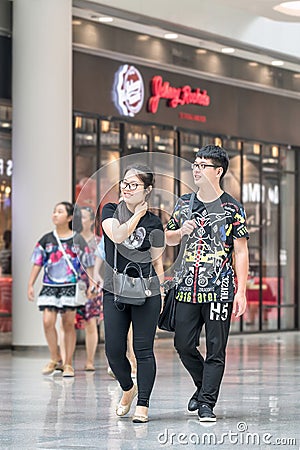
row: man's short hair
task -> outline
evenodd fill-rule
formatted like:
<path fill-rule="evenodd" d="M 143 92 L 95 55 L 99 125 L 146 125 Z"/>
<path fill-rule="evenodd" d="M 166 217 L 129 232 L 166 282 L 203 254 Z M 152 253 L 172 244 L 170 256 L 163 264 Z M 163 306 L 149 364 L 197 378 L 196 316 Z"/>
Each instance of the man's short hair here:
<path fill-rule="evenodd" d="M 229 159 L 228 154 L 226 150 L 220 146 L 216 145 L 207 145 L 198 150 L 198 151 L 195 156 L 195 158 L 199 158 L 210 159 L 214 164 L 223 168 L 223 172 L 220 178 L 220 182 L 222 180 L 226 173 L 229 165 Z"/>

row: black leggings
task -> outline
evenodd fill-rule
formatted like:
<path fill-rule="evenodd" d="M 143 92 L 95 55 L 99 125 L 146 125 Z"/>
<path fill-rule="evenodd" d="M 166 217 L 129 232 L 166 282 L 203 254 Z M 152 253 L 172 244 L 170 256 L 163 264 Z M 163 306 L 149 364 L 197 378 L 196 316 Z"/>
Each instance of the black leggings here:
<path fill-rule="evenodd" d="M 114 303 L 114 296 L 109 292 L 105 291 L 103 299 L 105 334 L 105 349 L 109 364 L 119 383 L 123 391 L 127 391 L 131 389 L 133 385 L 131 374 L 131 367 L 126 355 L 127 347 L 127 336 L 131 321 L 133 326 L 133 347 L 137 362 L 137 374 L 138 396 L 137 406 L 148 406 L 150 397 L 154 382 L 156 373 L 156 363 L 153 351 L 154 340 L 161 304 L 161 299 L 160 295 L 155 296 L 147 299 L 144 305 L 138 306 L 126 305 L 123 311 L 118 310 Z"/>

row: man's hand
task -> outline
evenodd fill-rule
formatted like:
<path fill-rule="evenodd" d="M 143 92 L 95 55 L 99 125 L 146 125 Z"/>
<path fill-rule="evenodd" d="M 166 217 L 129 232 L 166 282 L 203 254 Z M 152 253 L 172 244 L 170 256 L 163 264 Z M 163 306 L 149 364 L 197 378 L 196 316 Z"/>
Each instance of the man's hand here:
<path fill-rule="evenodd" d="M 232 315 L 233 314 L 235 317 L 239 317 L 241 316 L 245 313 L 247 305 L 247 301 L 246 298 L 245 293 L 241 293 L 237 292 L 234 298 Z"/>
<path fill-rule="evenodd" d="M 195 221 L 193 220 L 186 220 L 183 224 L 181 228 L 180 227 L 181 232 L 181 236 L 188 235 L 189 235 L 193 232 L 196 227 Z"/>

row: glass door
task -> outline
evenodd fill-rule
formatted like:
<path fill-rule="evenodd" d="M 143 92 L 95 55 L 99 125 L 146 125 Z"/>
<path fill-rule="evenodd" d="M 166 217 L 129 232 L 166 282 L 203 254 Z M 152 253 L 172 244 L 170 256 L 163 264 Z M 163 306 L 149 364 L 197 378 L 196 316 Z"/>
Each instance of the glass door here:
<path fill-rule="evenodd" d="M 248 306 L 246 314 L 242 319 L 245 326 L 245 330 L 250 331 L 258 331 L 261 306 L 261 290 L 262 288 L 260 275 L 261 271 L 261 210 L 262 188 L 260 171 L 261 163 L 261 153 L 262 149 L 260 144 L 256 143 L 243 143 L 243 158 L 242 162 L 243 172 L 242 201 L 246 211 L 248 228 L 250 237 L 248 244 L 249 252 L 249 274 L 247 286 L 247 298 Z"/>
<path fill-rule="evenodd" d="M 262 156 L 262 248 L 261 271 L 261 309 L 259 319 L 261 329 L 274 330 L 279 329 L 278 316 L 279 292 L 280 287 L 278 283 L 279 277 L 279 201 L 280 197 L 279 164 L 279 150 L 278 146 L 264 146 Z"/>

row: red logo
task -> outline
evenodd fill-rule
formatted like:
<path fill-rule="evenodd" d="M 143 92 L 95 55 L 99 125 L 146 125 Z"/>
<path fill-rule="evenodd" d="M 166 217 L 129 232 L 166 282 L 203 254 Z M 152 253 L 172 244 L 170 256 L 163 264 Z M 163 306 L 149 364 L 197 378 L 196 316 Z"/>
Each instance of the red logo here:
<path fill-rule="evenodd" d="M 115 75 L 114 85 L 113 90 L 113 100 L 118 110 L 121 115 L 128 116 L 132 117 L 140 111 L 143 105 L 144 99 L 144 84 L 142 76 L 140 72 L 133 66 L 127 65 L 122 65 L 118 70 Z"/>
<path fill-rule="evenodd" d="M 193 90 L 189 85 L 177 88 L 176 87 L 172 87 L 168 81 L 163 82 L 162 76 L 153 76 L 151 83 L 151 91 L 152 95 L 148 102 L 148 111 L 154 114 L 157 112 L 159 104 L 161 98 L 167 99 L 169 100 L 167 104 L 170 108 L 175 108 L 180 105 L 193 104 L 204 106 L 209 106 L 210 102 L 210 96 L 208 95 L 206 90 L 201 90 L 197 88 Z"/>

